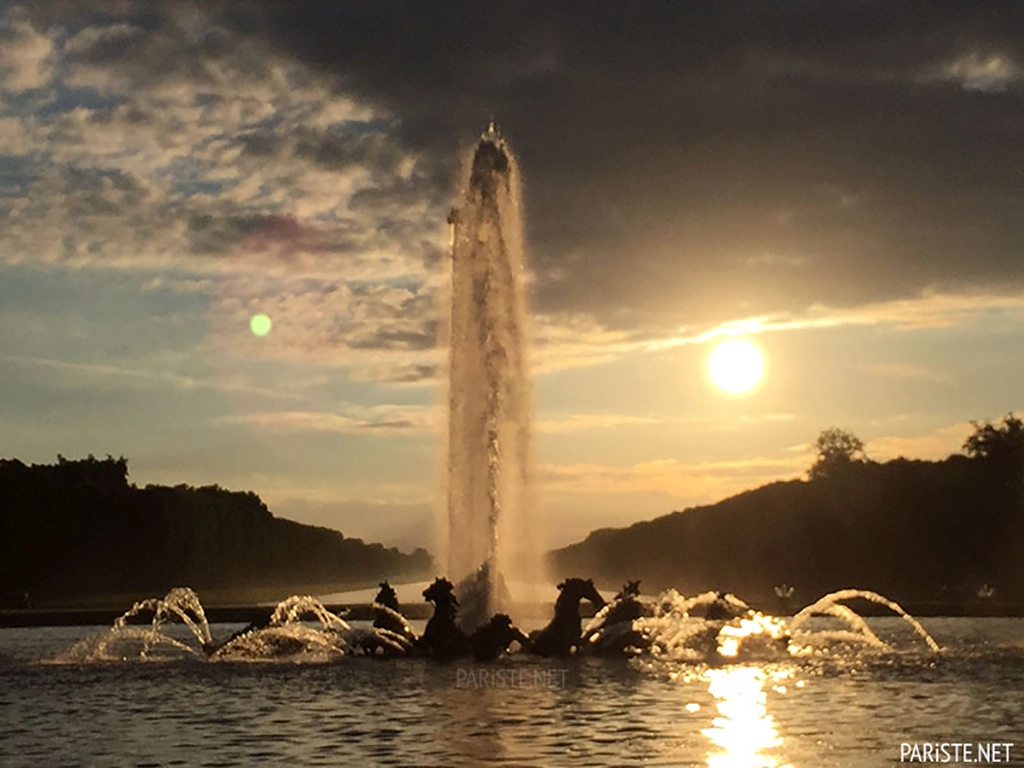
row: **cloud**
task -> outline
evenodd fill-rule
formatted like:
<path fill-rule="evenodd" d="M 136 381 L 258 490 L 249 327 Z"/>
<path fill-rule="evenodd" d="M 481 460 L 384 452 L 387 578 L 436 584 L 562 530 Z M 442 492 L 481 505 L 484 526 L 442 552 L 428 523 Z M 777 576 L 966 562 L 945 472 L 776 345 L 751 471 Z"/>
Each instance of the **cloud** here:
<path fill-rule="evenodd" d="M 782 314 L 732 320 L 701 330 L 660 339 L 642 340 L 627 346 L 651 351 L 689 344 L 701 344 L 720 338 L 738 335 L 855 326 L 888 326 L 897 331 L 930 330 L 962 326 L 983 320 L 990 322 L 995 316 L 1011 324 L 1024 317 L 1024 292 L 1002 293 L 969 293 L 951 294 L 928 290 L 915 297 L 867 304 L 852 308 L 839 308 L 816 304 L 803 313 Z M 889 368 L 890 375 L 898 370 L 907 376 L 909 368 Z"/>
<path fill-rule="evenodd" d="M 941 75 L 950 80 L 958 83 L 966 90 L 986 92 L 1003 92 L 1011 85 L 1024 80 L 1024 70 L 1019 63 L 1005 55 L 996 53 L 982 54 L 977 51 L 957 58 L 943 68 Z"/>
<path fill-rule="evenodd" d="M 0 229 L 8 246 L 0 260 L 95 268 L 188 269 L 210 273 L 345 274 L 347 279 L 424 278 L 423 262 L 436 262 L 445 227 L 443 212 L 423 190 L 427 172 L 394 136 L 393 120 L 336 92 L 330 78 L 214 23 L 196 6 L 189 12 L 167 7 L 164 12 L 125 2 L 101 23 L 86 13 L 59 19 L 72 27 L 49 58 L 57 84 L 35 103 L 3 110 L 0 141 L 21 166 L 17 192 L 0 203 Z M 23 39 L 33 27 L 57 31 L 57 19 L 39 10 L 31 24 L 8 17 L 7 27 Z"/>
<path fill-rule="evenodd" d="M 973 426 L 965 421 L 939 428 L 927 434 L 906 437 L 896 436 L 884 436 L 868 440 L 865 445 L 865 452 L 872 460 L 885 461 L 900 457 L 929 460 L 943 459 L 952 454 L 960 453 L 965 440 L 973 431 Z"/>
<path fill-rule="evenodd" d="M 540 372 L 604 363 L 631 352 L 704 341 L 728 333 L 876 324 L 925 329 L 963 322 L 988 310 L 1012 312 L 1024 280 L 1017 253 L 1023 232 L 1012 169 L 1024 164 L 1024 152 L 1011 125 L 1022 57 L 1020 15 L 1003 7 L 950 3 L 929 16 L 912 45 L 896 34 L 908 11 L 877 3 L 800 4 L 789 10 L 743 6 L 754 26 L 736 26 L 726 4 L 671 10 L 638 5 L 613 24 L 600 24 L 603 13 L 535 5 L 529 14 L 462 4 L 397 13 L 320 3 L 266 6 L 120 3 L 55 9 L 38 4 L 8 12 L 1 27 L 22 55 L 0 75 L 38 94 L 0 109 L 0 226 L 6 262 L 95 269 L 184 270 L 219 282 L 210 348 L 222 354 L 346 366 L 353 380 L 414 384 L 434 382 L 444 358 L 433 349 L 447 246 L 445 218 L 453 194 L 461 149 L 492 112 L 510 135 L 524 171 L 532 277 L 534 369 Z M 275 319 L 275 333 L 260 342 L 237 335 L 257 304 Z M 452 45 L 434 45 L 441 31 Z"/>
<path fill-rule="evenodd" d="M 655 425 L 667 423 L 670 419 L 653 416 L 637 416 L 624 414 L 606 413 L 574 414 L 561 418 L 539 419 L 535 424 L 536 431 L 543 434 L 565 434 L 596 429 L 603 429 Z"/>
<path fill-rule="evenodd" d="M 428 431 L 439 424 L 435 409 L 404 406 L 379 405 L 375 406 L 349 406 L 342 412 L 292 411 L 263 412 L 221 417 L 218 423 L 239 424 L 273 432 L 325 432 L 388 435 Z"/>
<path fill-rule="evenodd" d="M 386 435 L 404 433 L 439 431 L 444 426 L 445 410 L 442 406 L 418 406 L 387 404 L 364 406 L 350 404 L 333 411 L 279 411 L 241 414 L 220 418 L 219 423 L 242 424 L 263 430 L 286 432 L 321 432 L 360 433 Z M 576 413 L 554 418 L 538 418 L 532 426 L 539 435 L 568 434 L 588 431 L 621 428 L 639 428 L 672 424 L 709 429 L 726 429 L 762 423 L 792 420 L 792 414 L 743 415 L 730 422 L 701 417 L 684 418 L 659 415 L 640 415 L 612 413 Z"/>
<path fill-rule="evenodd" d="M 866 442 L 865 451 L 873 460 L 884 461 L 899 457 L 932 460 L 943 459 L 950 455 L 962 453 L 965 440 L 976 430 L 972 422 L 959 422 L 938 428 L 926 434 L 910 436 L 886 436 L 872 439 Z M 1019 419 L 1023 413 L 1018 411 L 1014 413 Z"/>
<path fill-rule="evenodd" d="M 678 499 L 685 499 L 689 502 L 718 500 L 746 489 L 776 480 L 795 478 L 804 474 L 811 463 L 808 456 L 786 456 L 777 457 L 757 456 L 734 460 L 685 463 L 674 459 L 657 459 L 641 462 L 628 466 L 614 466 L 598 464 L 542 465 L 539 474 L 541 486 L 545 490 L 587 493 L 628 494 L 639 492 L 661 492 Z"/>
<path fill-rule="evenodd" d="M 676 9 L 637 5 L 612 20 L 611 6 L 584 10 L 528 4 L 528 11 L 457 3 L 439 9 L 369 10 L 323 3 L 262 9 L 233 7 L 219 20 L 344 83 L 347 94 L 402 118 L 400 138 L 420 156 L 453 167 L 456 150 L 492 112 L 506 129 L 522 161 L 538 310 L 545 314 L 589 314 L 611 329 L 719 322 L 738 315 L 804 311 L 818 302 L 843 308 L 913 296 L 932 284 L 948 292 L 1023 282 L 1015 255 L 1022 233 L 1012 172 L 1024 159 L 1013 129 L 1016 105 L 1011 74 L 1021 59 L 1022 17 L 1008 4 L 947 3 L 924 18 L 894 4 L 847 2 L 764 7 L 729 2 Z M 1009 90 L 981 101 L 961 87 L 978 86 L 986 77 Z M 911 42 L 895 32 L 909 24 L 921 31 Z M 442 34 L 451 45 L 433 45 Z M 388 40 L 387 55 L 375 41 Z"/>
<path fill-rule="evenodd" d="M 51 57 L 54 47 L 52 37 L 39 32 L 30 22 L 25 19 L 19 9 L 12 9 L 6 18 L 0 22 L 0 88 L 15 92 L 39 88 L 47 85 L 53 73 Z"/>
<path fill-rule="evenodd" d="M 251 394 L 273 399 L 302 400 L 303 396 L 290 391 L 254 386 L 245 381 L 228 377 L 198 378 L 167 371 L 120 367 L 116 365 L 77 362 L 28 356 L 0 354 L 0 360 L 12 364 L 61 371 L 77 380 L 74 386 L 80 388 L 82 379 L 102 382 L 106 387 L 112 382 L 132 382 L 137 386 L 154 387 L 169 387 L 180 390 L 207 389 L 232 394 Z"/>
<path fill-rule="evenodd" d="M 797 419 L 794 414 L 782 413 L 742 414 L 730 420 L 703 414 L 684 416 L 673 416 L 661 414 L 640 415 L 615 413 L 578 413 L 556 418 L 540 418 L 535 423 L 535 430 L 541 434 L 567 434 L 597 429 L 638 428 L 670 425 L 678 429 L 687 428 L 705 433 L 709 431 L 725 431 L 756 425 L 791 421 Z"/>

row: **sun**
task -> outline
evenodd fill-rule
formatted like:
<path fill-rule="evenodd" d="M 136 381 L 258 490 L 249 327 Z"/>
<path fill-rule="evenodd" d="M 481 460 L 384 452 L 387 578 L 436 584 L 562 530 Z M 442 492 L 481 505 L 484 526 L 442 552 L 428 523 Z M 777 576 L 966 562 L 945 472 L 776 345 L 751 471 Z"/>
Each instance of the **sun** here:
<path fill-rule="evenodd" d="M 729 394 L 743 394 L 751 392 L 763 379 L 765 371 L 765 358 L 759 346 L 748 339 L 731 339 L 720 342 L 714 349 L 707 360 L 708 374 L 712 382 L 720 389 Z"/>

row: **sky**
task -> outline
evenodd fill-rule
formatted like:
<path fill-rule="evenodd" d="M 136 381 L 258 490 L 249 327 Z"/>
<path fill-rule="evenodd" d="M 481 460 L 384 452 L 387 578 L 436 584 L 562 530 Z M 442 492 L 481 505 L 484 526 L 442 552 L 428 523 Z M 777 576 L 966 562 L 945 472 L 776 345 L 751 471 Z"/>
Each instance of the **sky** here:
<path fill-rule="evenodd" d="M 1024 328 L 1024 4 L 1013 2 L 872 2 L 868 0 L 684 3 L 402 2 L 104 2 L 0 4 L 0 455 L 38 463 L 90 454 L 126 456 L 134 483 L 213 484 L 259 492 L 275 514 L 406 549 L 431 545 L 443 457 L 445 352 L 435 343 L 448 271 L 449 214 L 464 153 L 492 116 L 518 156 L 522 174 L 528 249 L 538 508 L 551 547 L 582 539 L 594 528 L 627 525 L 777 480 L 806 476 L 818 432 L 835 425 L 859 435 L 870 458 L 937 458 L 959 451 L 972 423 L 1021 409 Z M 762 386 L 746 397 L 728 396 L 708 382 L 704 365 L 716 342 L 738 334 L 757 341 L 770 366 Z M 253 335 L 249 320 L 261 312 L 273 319 L 269 335 Z"/>

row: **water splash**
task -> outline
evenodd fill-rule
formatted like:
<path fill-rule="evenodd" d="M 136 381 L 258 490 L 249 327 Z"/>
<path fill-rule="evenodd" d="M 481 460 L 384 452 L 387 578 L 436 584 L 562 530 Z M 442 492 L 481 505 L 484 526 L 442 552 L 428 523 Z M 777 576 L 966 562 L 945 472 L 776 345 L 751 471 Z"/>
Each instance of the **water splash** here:
<path fill-rule="evenodd" d="M 219 645 L 213 640 L 201 601 L 190 588 L 173 588 L 162 598 L 151 598 L 137 602 L 114 622 L 106 632 L 83 639 L 50 662 L 71 664 L 122 661 L 159 661 L 185 658 L 221 661 L 277 661 L 316 662 L 329 661 L 348 655 L 405 655 L 411 648 L 410 639 L 382 628 L 354 628 L 312 596 L 290 596 L 276 605 L 266 626 L 253 628 L 231 637 Z M 186 627 L 194 642 L 173 636 L 173 626 L 180 623 Z M 151 610 L 154 617 L 147 627 L 133 624 L 132 620 Z M 318 623 L 319 627 L 308 627 L 308 617 Z"/>
<path fill-rule="evenodd" d="M 603 637 L 612 638 L 629 629 L 644 641 L 652 658 L 665 661 L 720 664 L 756 660 L 779 660 L 825 650 L 833 643 L 855 643 L 878 650 L 889 651 L 890 647 L 876 635 L 866 620 L 840 601 L 855 598 L 862 598 L 887 607 L 902 617 L 926 643 L 931 651 L 940 652 L 940 647 L 918 622 L 894 602 L 876 593 L 859 590 L 845 590 L 827 595 L 804 609 L 788 623 L 784 619 L 757 611 L 733 595 L 709 592 L 687 598 L 671 588 L 647 604 L 646 615 L 620 625 L 606 626 L 607 619 L 615 609 L 614 602 L 603 608 L 583 630 L 595 650 Z M 807 631 L 800 628 L 811 615 L 827 615 L 840 619 L 850 628 L 846 631 L 824 630 Z"/>
<path fill-rule="evenodd" d="M 325 630 L 350 630 L 351 628 L 342 618 L 328 610 L 317 598 L 307 595 L 305 596 L 291 596 L 280 602 L 276 607 L 270 618 L 270 625 L 275 626 L 299 622 L 303 616 L 311 615 L 319 621 Z"/>
<path fill-rule="evenodd" d="M 348 655 L 350 650 L 341 636 L 335 633 L 308 627 L 297 621 L 253 630 L 230 641 L 211 655 L 211 660 L 232 662 L 243 661 L 249 662 L 257 661 L 328 662 Z"/>
<path fill-rule="evenodd" d="M 201 645 L 212 641 L 208 624 L 202 604 L 194 591 L 187 587 L 177 587 L 172 589 L 162 598 L 152 598 L 137 602 L 126 612 L 114 621 L 113 629 L 124 628 L 130 619 L 145 611 L 153 611 L 154 615 L 151 624 L 151 631 L 159 632 L 160 627 L 170 619 L 179 618 L 188 628 Z"/>
<path fill-rule="evenodd" d="M 212 637 L 202 604 L 194 591 L 186 587 L 172 588 L 163 598 L 151 598 L 136 602 L 130 609 L 116 619 L 111 628 L 101 635 L 84 638 L 54 661 L 61 663 L 84 663 L 100 661 L 121 661 L 135 658 L 140 660 L 169 658 L 175 655 L 204 656 L 204 650 L 212 644 Z M 199 647 L 193 646 L 166 633 L 164 626 L 178 620 L 187 627 Z M 138 615 L 152 611 L 153 617 L 149 625 L 145 628 L 128 623 Z"/>
<path fill-rule="evenodd" d="M 316 597 L 295 595 L 287 598 L 278 603 L 271 615 L 267 626 L 253 629 L 233 637 L 213 652 L 212 657 L 217 660 L 236 661 L 276 660 L 286 658 L 296 661 L 329 661 L 352 652 L 352 648 L 347 642 L 345 634 L 352 628 L 339 616 L 330 611 Z M 302 622 L 305 617 L 311 617 L 320 624 L 319 628 L 306 627 Z"/>
<path fill-rule="evenodd" d="M 824 613 L 835 616 L 852 623 L 854 630 L 871 632 L 865 621 L 845 605 L 838 612 L 835 607 L 841 601 L 859 598 L 887 607 L 906 621 L 925 642 L 933 652 L 940 652 L 941 648 L 921 624 L 896 603 L 877 593 L 867 590 L 847 589 L 828 594 L 797 613 L 790 622 L 790 630 L 795 631 L 811 616 L 817 613 Z M 884 645 L 872 632 L 875 641 Z"/>
<path fill-rule="evenodd" d="M 523 278 L 525 267 L 519 174 L 513 154 L 492 123 L 474 146 L 463 174 L 464 181 L 449 220 L 453 226 L 449 360 L 447 492 L 447 548 L 448 576 L 457 584 L 486 563 L 490 577 L 486 615 L 512 607 L 501 605 L 495 586 L 499 574 L 507 575 L 524 559 L 539 564 L 528 498 L 531 441 L 530 392 L 526 360 L 526 304 Z"/>
<path fill-rule="evenodd" d="M 599 643 L 629 637 L 629 647 L 652 668 L 655 661 L 718 665 L 752 661 L 775 661 L 817 653 L 830 653 L 829 643 L 857 643 L 876 650 L 892 650 L 872 630 L 865 619 L 840 601 L 861 598 L 888 607 L 910 625 L 934 653 L 942 649 L 929 633 L 896 603 L 876 593 L 849 589 L 828 594 L 800 611 L 790 622 L 755 610 L 733 595 L 709 592 L 688 598 L 671 588 L 652 600 L 638 600 L 642 609 L 636 618 L 607 624 L 614 611 L 614 602 L 602 609 L 584 629 L 584 637 L 590 635 L 585 652 L 602 650 Z M 410 628 L 406 635 L 381 627 L 353 627 L 312 596 L 290 596 L 276 605 L 266 626 L 249 628 L 218 645 L 212 638 L 202 603 L 190 588 L 174 588 L 163 597 L 138 601 L 103 634 L 83 639 L 51 663 L 86 663 L 116 661 L 163 661 L 186 658 L 219 661 L 268 661 L 323 662 L 347 656 L 404 656 L 415 652 L 415 637 Z M 804 624 L 813 614 L 837 617 L 850 628 L 846 631 L 802 629 Z M 154 616 L 147 626 L 131 622 L 150 611 Z M 393 613 L 399 624 L 409 628 L 399 613 Z"/>
<path fill-rule="evenodd" d="M 688 598 L 671 588 L 654 600 L 652 616 L 634 620 L 634 626 L 649 639 L 651 655 L 662 660 L 690 662 L 706 662 L 739 661 L 755 656 L 759 658 L 778 658 L 788 656 L 788 630 L 783 620 L 754 610 L 735 595 L 708 592 Z"/>

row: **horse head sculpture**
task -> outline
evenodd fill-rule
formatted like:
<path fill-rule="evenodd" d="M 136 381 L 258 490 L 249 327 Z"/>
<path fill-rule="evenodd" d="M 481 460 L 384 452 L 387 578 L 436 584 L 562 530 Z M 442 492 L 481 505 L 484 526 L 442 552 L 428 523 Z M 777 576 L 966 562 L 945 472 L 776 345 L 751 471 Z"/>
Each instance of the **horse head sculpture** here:
<path fill-rule="evenodd" d="M 581 639 L 581 617 L 578 603 L 586 598 L 598 611 L 607 604 L 594 585 L 592 580 L 574 577 L 566 579 L 557 586 L 560 592 L 555 605 L 555 615 L 551 622 L 543 629 L 531 634 L 531 651 L 541 656 L 565 656 L 574 652 L 579 646 Z"/>
<path fill-rule="evenodd" d="M 420 648 L 434 658 L 440 660 L 447 660 L 468 654 L 469 647 L 466 635 L 457 625 L 456 620 L 459 605 L 452 582 L 442 577 L 437 577 L 433 583 L 422 592 L 425 600 L 434 604 L 434 612 L 418 642 Z"/>

